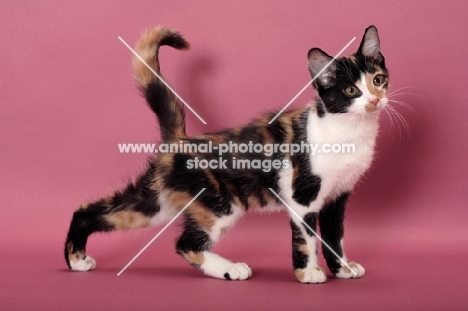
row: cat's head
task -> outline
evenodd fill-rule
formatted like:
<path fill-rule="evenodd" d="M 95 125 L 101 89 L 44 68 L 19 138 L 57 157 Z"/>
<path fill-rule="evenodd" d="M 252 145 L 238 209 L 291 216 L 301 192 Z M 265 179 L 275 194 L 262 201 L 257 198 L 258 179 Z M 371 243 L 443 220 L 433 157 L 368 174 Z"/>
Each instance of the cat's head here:
<path fill-rule="evenodd" d="M 311 49 L 308 54 L 308 67 L 313 79 L 314 78 L 313 86 L 317 91 L 321 100 L 318 107 L 319 116 L 328 113 L 376 114 L 387 105 L 388 100 L 386 94 L 389 82 L 388 72 L 385 66 L 385 61 L 380 49 L 380 43 L 376 26 L 370 26 L 366 30 L 359 48 L 357 52 L 350 56 L 339 58 L 333 61 L 333 58 L 318 48 Z M 325 66 L 332 61 L 328 68 Z"/>

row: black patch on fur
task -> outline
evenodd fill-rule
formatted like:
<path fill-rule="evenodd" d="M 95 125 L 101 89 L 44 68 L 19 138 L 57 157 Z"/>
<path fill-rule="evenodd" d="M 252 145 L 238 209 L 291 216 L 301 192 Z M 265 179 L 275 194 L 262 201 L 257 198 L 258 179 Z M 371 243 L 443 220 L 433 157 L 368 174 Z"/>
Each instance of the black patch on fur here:
<path fill-rule="evenodd" d="M 267 129 L 274 139 L 275 143 L 281 143 L 285 141 L 287 133 L 285 128 L 281 121 L 281 119 L 277 119 L 272 122 L 272 123 L 267 125 Z"/>
<path fill-rule="evenodd" d="M 151 217 L 160 211 L 160 207 L 157 202 L 158 198 L 158 194 L 153 190 L 151 188 L 152 182 L 156 169 L 154 164 L 152 161 L 143 175 L 139 177 L 135 183 L 129 183 L 124 190 L 116 192 L 111 201 L 111 205 L 116 207 L 112 209 L 112 212 L 118 212 L 116 211 L 127 210 L 129 206 L 133 211 L 142 213 L 146 216 Z"/>
<path fill-rule="evenodd" d="M 205 191 L 196 199 L 206 206 L 210 208 L 210 209 L 217 217 L 221 217 L 225 215 L 229 215 L 232 214 L 231 204 L 232 200 L 231 195 L 225 185 L 221 184 L 219 186 L 219 191 L 216 191 L 213 187 L 209 187 L 205 189 Z"/>
<path fill-rule="evenodd" d="M 174 130 L 181 127 L 185 130 L 185 124 L 179 123 L 184 120 L 184 114 L 182 108 L 176 113 L 181 114 L 181 117 L 172 117 L 175 112 L 173 112 L 171 106 L 179 103 L 172 103 L 173 98 L 164 84 L 153 82 L 148 85 L 144 91 L 144 95 L 147 102 L 152 111 L 156 114 L 159 122 L 161 134 L 163 141 L 172 141 L 175 139 Z"/>
<path fill-rule="evenodd" d="M 189 44 L 179 33 L 171 32 L 173 33 L 168 33 L 164 36 L 160 42 L 160 45 L 167 45 L 173 47 L 177 49 L 185 49 L 189 48 Z"/>
<path fill-rule="evenodd" d="M 316 100 L 316 105 L 317 115 L 321 118 L 325 116 L 325 110 L 323 102 L 319 99 Z"/>
<path fill-rule="evenodd" d="M 383 56 L 381 56 L 381 59 L 376 59 L 371 57 L 365 56 L 359 53 L 356 53 L 355 56 L 357 64 L 357 65 L 361 71 L 369 73 L 374 73 L 378 70 L 382 70 L 383 74 L 388 74 L 388 72 L 385 65 L 385 60 Z"/>
<path fill-rule="evenodd" d="M 350 193 L 344 193 L 324 206 L 319 213 L 319 220 L 321 232 L 321 237 L 340 257 L 343 256 L 343 251 L 340 243 L 344 233 L 344 229 L 343 225 L 344 221 L 344 210 Z M 322 247 L 323 253 L 330 271 L 334 274 L 338 273 L 338 272 L 341 267 L 341 263 L 337 257 L 326 247 Z"/>
<path fill-rule="evenodd" d="M 180 153 L 176 153 L 173 158 L 174 163 L 170 172 L 166 175 L 164 180 L 166 187 L 178 191 L 186 191 L 190 193 L 190 195 L 195 196 L 199 192 L 201 188 L 206 188 L 208 185 L 203 182 L 203 170 L 199 169 L 189 169 L 187 166 L 189 160 L 194 160 L 195 156 L 190 154 Z M 196 188 L 194 182 L 196 182 Z"/>
<path fill-rule="evenodd" d="M 303 219 L 308 226 L 315 231 L 316 230 L 317 218 L 317 213 L 313 212 L 306 214 Z M 316 235 L 306 226 L 304 226 L 305 229 L 308 235 L 312 237 Z"/>
<path fill-rule="evenodd" d="M 177 253 L 181 254 L 183 253 L 187 253 L 191 251 L 196 252 L 196 253 L 208 250 L 211 246 L 211 240 L 208 234 L 193 220 L 187 216 L 184 223 L 184 231 L 178 239 L 176 246 Z"/>
<path fill-rule="evenodd" d="M 309 206 L 310 203 L 316 199 L 321 186 L 321 178 L 318 176 L 313 174 L 310 161 L 310 154 L 305 152 L 303 153 L 298 153 L 291 156 L 291 161 L 293 166 L 298 168 L 298 173 L 293 182 L 293 199 L 298 203 L 304 206 Z M 302 113 L 300 118 L 298 121 L 294 120 L 292 124 L 294 135 L 293 143 L 300 145 L 303 142 L 307 143 L 307 120 L 309 113 L 308 109 Z"/>
<path fill-rule="evenodd" d="M 205 191 L 196 199 L 207 207 L 218 217 L 231 214 L 232 212 L 231 208 L 232 196 L 227 186 L 218 178 L 223 175 L 215 170 L 209 170 L 214 178 L 218 180 L 219 189 L 216 189 L 211 183 L 206 170 L 193 168 L 191 169 L 187 168 L 187 161 L 195 159 L 195 156 L 187 154 L 180 153 L 174 155 L 174 164 L 172 169 L 164 180 L 166 186 L 177 191 L 187 191 L 192 197 L 198 194 L 202 188 L 206 188 Z M 199 159 L 205 159 L 209 161 L 215 157 L 211 154 L 198 154 Z"/>
<path fill-rule="evenodd" d="M 225 273 L 224 276 L 225 279 L 228 280 L 232 280 L 229 274 L 230 273 Z"/>
<path fill-rule="evenodd" d="M 292 235 L 292 252 L 293 268 L 296 269 L 303 269 L 307 266 L 308 260 L 308 255 L 303 253 L 299 250 L 299 246 L 302 245 L 306 244 L 306 240 L 305 240 L 299 227 L 291 220 L 290 225 L 291 223 Z"/>
<path fill-rule="evenodd" d="M 250 124 L 242 128 L 239 134 L 238 133 L 237 141 L 240 143 L 247 143 L 250 141 L 254 141 L 258 140 L 259 127 L 254 124 Z"/>

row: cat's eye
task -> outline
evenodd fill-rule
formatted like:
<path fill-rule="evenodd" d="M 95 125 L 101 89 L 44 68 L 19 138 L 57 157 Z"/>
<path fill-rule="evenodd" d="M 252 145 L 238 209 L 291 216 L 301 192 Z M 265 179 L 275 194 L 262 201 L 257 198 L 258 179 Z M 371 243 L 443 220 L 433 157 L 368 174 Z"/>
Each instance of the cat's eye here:
<path fill-rule="evenodd" d="M 373 80 L 373 84 L 376 86 L 380 86 L 386 83 L 387 81 L 387 77 L 385 75 L 381 74 L 377 75 L 376 75 Z"/>
<path fill-rule="evenodd" d="M 352 85 L 349 86 L 344 89 L 345 94 L 350 97 L 355 97 L 358 93 L 359 91 L 356 86 Z"/>

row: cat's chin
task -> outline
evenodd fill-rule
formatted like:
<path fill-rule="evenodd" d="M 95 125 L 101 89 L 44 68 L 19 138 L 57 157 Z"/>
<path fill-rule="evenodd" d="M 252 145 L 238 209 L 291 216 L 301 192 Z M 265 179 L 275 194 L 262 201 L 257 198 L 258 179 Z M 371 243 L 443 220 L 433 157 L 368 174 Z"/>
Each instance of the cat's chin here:
<path fill-rule="evenodd" d="M 351 112 L 347 112 L 346 115 L 356 118 L 374 118 L 379 116 L 381 112 L 384 108 L 378 108 L 372 111 L 367 111 Z"/>

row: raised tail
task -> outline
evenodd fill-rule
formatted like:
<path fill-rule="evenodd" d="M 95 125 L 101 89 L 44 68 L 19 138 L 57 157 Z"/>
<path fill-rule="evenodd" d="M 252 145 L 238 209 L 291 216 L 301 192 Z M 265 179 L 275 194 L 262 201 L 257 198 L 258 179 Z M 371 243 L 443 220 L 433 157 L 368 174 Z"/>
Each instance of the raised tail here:
<path fill-rule="evenodd" d="M 170 29 L 161 27 L 157 27 L 146 31 L 140 38 L 136 45 L 136 52 L 146 63 L 145 65 L 139 58 L 135 57 L 133 63 L 136 80 L 151 109 L 156 114 L 159 121 L 161 134 L 163 141 L 175 141 L 180 138 L 186 137 L 185 128 L 185 116 L 182 104 L 178 101 L 176 97 L 161 81 L 146 65 L 147 63 L 161 78 L 158 56 L 160 46 L 167 45 L 180 50 L 189 49 L 190 45 L 177 31 Z"/>

